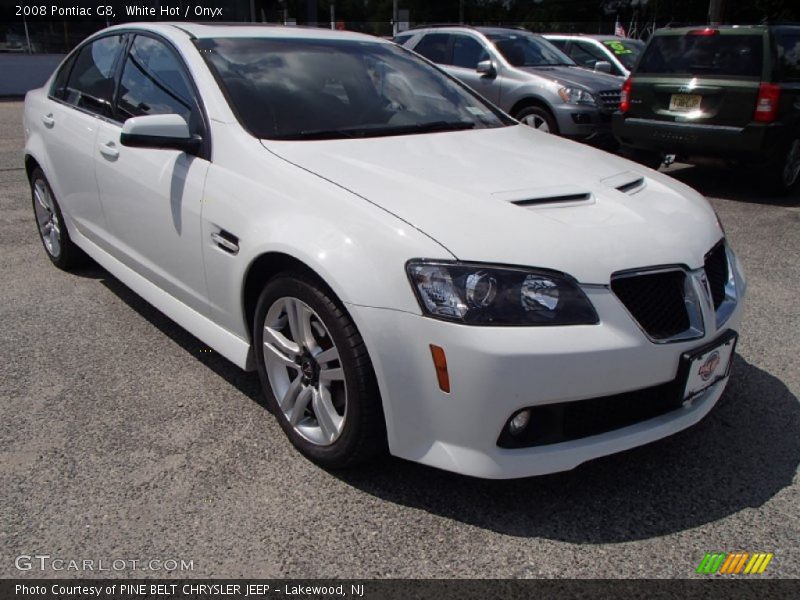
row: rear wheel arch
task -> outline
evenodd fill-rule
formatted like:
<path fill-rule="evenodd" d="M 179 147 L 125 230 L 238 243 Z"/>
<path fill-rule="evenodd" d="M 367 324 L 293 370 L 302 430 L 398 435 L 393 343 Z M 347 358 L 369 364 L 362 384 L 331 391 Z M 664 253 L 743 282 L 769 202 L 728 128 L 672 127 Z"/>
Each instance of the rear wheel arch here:
<path fill-rule="evenodd" d="M 36 168 L 42 168 L 40 164 L 30 153 L 26 153 L 24 159 L 24 164 L 27 177 L 28 181 L 30 181 L 33 173 Z"/>

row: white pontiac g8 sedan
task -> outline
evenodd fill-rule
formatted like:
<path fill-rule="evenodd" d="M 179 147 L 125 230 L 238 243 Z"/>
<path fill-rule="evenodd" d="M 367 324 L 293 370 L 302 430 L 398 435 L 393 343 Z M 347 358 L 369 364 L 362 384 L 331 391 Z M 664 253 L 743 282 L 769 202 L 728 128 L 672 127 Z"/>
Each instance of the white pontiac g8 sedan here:
<path fill-rule="evenodd" d="M 257 370 L 269 406 L 290 441 L 307 457 L 328 469 L 351 466 L 384 452 L 436 467 L 485 478 L 521 477 L 570 469 L 586 461 L 662 438 L 697 423 L 715 405 L 727 383 L 741 317 L 745 280 L 714 211 L 701 195 L 665 176 L 622 159 L 521 125 L 419 56 L 392 43 L 364 35 L 315 29 L 158 23 L 116 26 L 97 33 L 73 50 L 42 89 L 31 91 L 25 99 L 25 162 L 38 229 L 47 255 L 58 268 L 69 269 L 87 254 L 143 298 L 242 369 Z"/>

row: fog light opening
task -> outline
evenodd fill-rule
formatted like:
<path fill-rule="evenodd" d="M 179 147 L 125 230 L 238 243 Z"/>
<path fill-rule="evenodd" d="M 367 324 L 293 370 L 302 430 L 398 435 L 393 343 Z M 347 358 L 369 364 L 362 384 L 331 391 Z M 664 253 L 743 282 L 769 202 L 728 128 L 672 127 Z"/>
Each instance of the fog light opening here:
<path fill-rule="evenodd" d="M 508 425 L 509 433 L 515 436 L 520 434 L 528 425 L 530 421 L 531 413 L 530 409 L 523 409 L 514 415 L 510 420 Z"/>

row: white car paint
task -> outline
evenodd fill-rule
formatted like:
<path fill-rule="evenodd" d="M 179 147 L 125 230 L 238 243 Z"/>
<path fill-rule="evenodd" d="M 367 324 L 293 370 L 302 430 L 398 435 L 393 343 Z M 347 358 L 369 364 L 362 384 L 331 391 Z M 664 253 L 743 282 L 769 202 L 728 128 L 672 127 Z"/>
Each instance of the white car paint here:
<path fill-rule="evenodd" d="M 50 83 L 28 94 L 25 105 L 26 153 L 42 167 L 62 208 L 72 240 L 138 294 L 238 366 L 254 369 L 249 323 L 243 304 L 243 283 L 254 260 L 266 254 L 282 252 L 304 263 L 320 276 L 346 305 L 368 348 L 381 391 L 391 454 L 462 473 L 491 478 L 519 477 L 569 469 L 586 460 L 652 441 L 690 426 L 704 416 L 722 394 L 727 378 L 681 409 L 629 427 L 569 442 L 514 450 L 497 447 L 496 439 L 508 416 L 521 407 L 611 395 L 667 382 L 675 378 L 681 355 L 716 338 L 723 329 L 739 329 L 744 279 L 737 262 L 733 267 L 741 298 L 728 322 L 720 330 L 708 325 L 703 339 L 669 344 L 651 343 L 608 287 L 612 272 L 665 264 L 701 269 L 704 255 L 724 235 L 712 209 L 699 194 L 667 177 L 620 158 L 519 125 L 495 129 L 348 140 L 290 142 L 255 139 L 242 128 L 187 32 L 199 37 L 235 36 L 336 37 L 388 44 L 369 36 L 313 29 L 211 26 L 164 23 L 113 27 L 148 30 L 170 39 L 185 61 L 204 102 L 213 148 L 211 160 L 191 158 L 179 151 L 122 147 L 120 124 L 86 114 L 47 97 Z M 472 261 L 554 269 L 574 276 L 598 313 L 600 324 L 563 327 L 475 327 L 425 318 L 404 271 L 407 260 L 416 258 Z M 448 394 L 439 390 L 428 344 L 445 347 L 453 390 Z M 584 201 L 520 208 L 513 200 L 588 193 Z M 240 248 L 235 256 L 221 250 L 210 237 L 221 230 L 237 232 Z M 639 181 L 633 190 L 624 194 L 615 187 Z"/>

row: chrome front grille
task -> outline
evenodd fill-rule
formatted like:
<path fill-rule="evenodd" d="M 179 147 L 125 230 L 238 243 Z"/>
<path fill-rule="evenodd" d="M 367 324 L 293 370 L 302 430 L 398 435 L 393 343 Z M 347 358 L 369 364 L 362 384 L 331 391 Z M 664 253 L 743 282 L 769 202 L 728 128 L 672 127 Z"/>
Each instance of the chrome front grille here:
<path fill-rule="evenodd" d="M 664 343 L 682 341 L 703 337 L 706 331 L 715 331 L 723 326 L 731 315 L 737 303 L 736 279 L 733 272 L 733 260 L 723 239 L 706 254 L 703 268 L 691 271 L 680 267 L 657 268 L 618 273 L 612 276 L 611 289 L 650 340 L 656 343 Z"/>
<path fill-rule="evenodd" d="M 607 90 L 598 92 L 597 97 L 601 109 L 608 112 L 615 112 L 619 107 L 621 94 L 621 90 L 617 89 L 613 90 Z"/>

